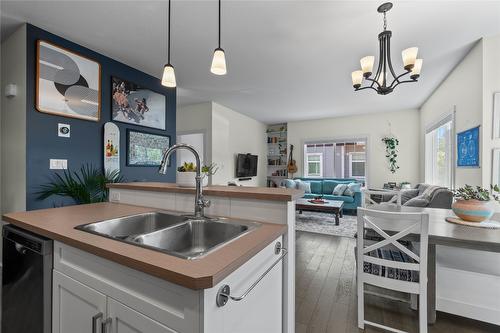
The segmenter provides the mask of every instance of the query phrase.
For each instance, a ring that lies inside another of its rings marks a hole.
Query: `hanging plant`
[[[386,147],[386,158],[388,159],[389,169],[391,173],[395,173],[399,168],[397,164],[397,151],[398,153],[397,146],[399,145],[399,141],[397,138],[393,137],[383,137],[382,140]]]

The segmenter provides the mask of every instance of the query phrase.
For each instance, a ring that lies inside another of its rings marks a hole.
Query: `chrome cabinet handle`
[[[108,318],[102,322],[101,325],[101,333],[107,333],[107,328],[110,323],[111,325],[112,319],[110,318]]]
[[[240,301],[244,299],[258,284],[278,263],[283,260],[288,253],[287,249],[283,247],[280,242],[277,242],[275,248],[275,254],[282,252],[281,256],[261,275],[259,277],[241,296],[230,296],[230,286],[225,284],[220,287],[216,296],[216,303],[218,307],[222,307],[227,304],[228,300],[230,299],[234,301]]]
[[[92,319],[92,333],[98,333],[97,330],[97,329],[98,323],[97,325],[98,320],[102,320],[103,316],[103,314],[104,313],[100,312],[99,313],[93,316]],[[102,333],[102,331],[100,332]]]

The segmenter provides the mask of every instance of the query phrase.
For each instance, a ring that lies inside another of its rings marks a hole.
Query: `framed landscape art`
[[[41,112],[62,116],[83,119],[93,121],[99,121],[100,117],[101,103],[101,71],[100,64],[86,57],[46,41],[37,40],[36,87],[36,109]]]
[[[127,166],[159,166],[161,161],[163,152],[170,147],[170,136],[166,135],[161,135],[128,129],[127,132],[127,156],[126,161]]]
[[[479,134],[480,127],[478,126],[457,134],[457,167],[480,167],[479,160],[480,154],[479,148],[480,132]]]
[[[166,125],[166,97],[163,95],[128,81],[116,77],[112,77],[112,117],[113,121],[118,121],[132,124],[142,126],[164,130]]]

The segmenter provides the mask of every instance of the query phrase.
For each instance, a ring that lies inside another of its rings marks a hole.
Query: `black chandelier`
[[[396,76],[391,60],[390,50],[390,39],[393,32],[386,30],[387,24],[386,13],[393,7],[392,3],[388,2],[379,6],[377,10],[379,13],[383,13],[384,27],[384,31],[378,35],[379,43],[379,61],[377,71],[374,77],[371,79],[375,57],[371,56],[363,57],[360,62],[362,70],[352,71],[352,83],[356,91],[367,89],[372,89],[381,95],[386,95],[390,93],[401,83],[416,82],[420,75],[423,59],[417,59],[418,47],[411,47],[402,51],[402,55],[405,72]],[[370,81],[369,85],[362,87],[363,80]],[[409,79],[402,78],[409,74]],[[388,79],[390,74],[393,79]]]

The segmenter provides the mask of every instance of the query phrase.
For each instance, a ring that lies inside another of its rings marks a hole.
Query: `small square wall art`
[[[127,132],[127,166],[159,166],[162,158],[163,152],[170,147],[170,137],[166,135],[153,134],[129,129]]]

